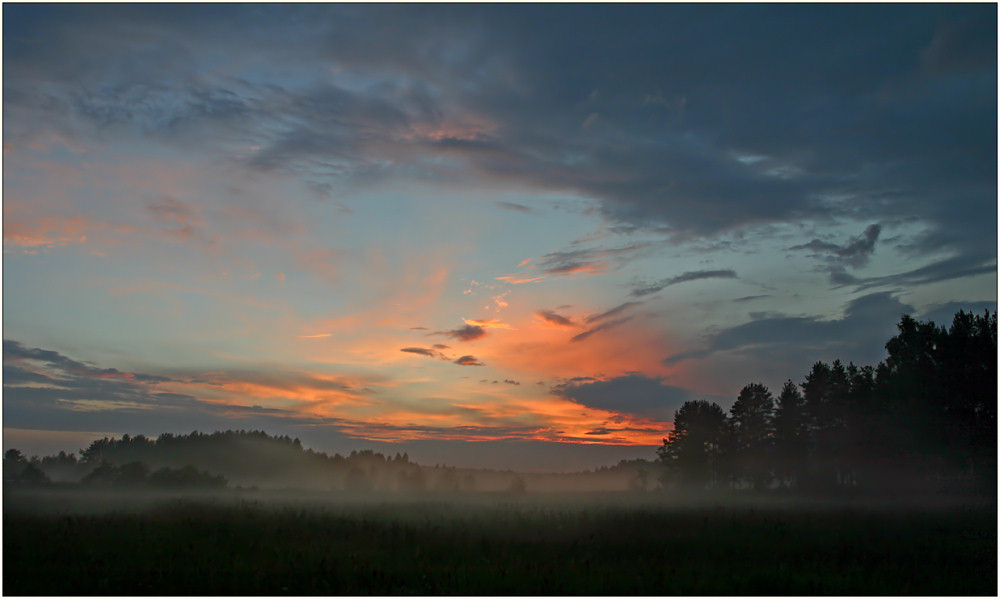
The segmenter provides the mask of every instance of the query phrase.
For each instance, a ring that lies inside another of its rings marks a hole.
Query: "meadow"
[[[888,505],[787,501],[730,503],[719,501],[666,502],[662,494],[598,494],[587,496],[488,495],[448,498],[416,496],[387,499],[383,497],[233,493],[221,495],[152,495],[63,493],[50,491],[4,495],[3,593],[9,595],[996,595],[997,517],[995,504]]]

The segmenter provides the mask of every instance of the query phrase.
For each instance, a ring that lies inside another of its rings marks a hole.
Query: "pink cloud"
[[[509,274],[504,276],[494,277],[498,280],[513,284],[521,284],[538,282],[546,279],[546,276],[540,276],[534,277],[529,275],[515,274]]]
[[[86,232],[94,227],[93,223],[81,216],[72,217],[41,217],[33,222],[5,220],[3,228],[3,239],[4,245],[18,246],[24,248],[45,248],[64,247],[69,245],[86,243],[88,239]]]

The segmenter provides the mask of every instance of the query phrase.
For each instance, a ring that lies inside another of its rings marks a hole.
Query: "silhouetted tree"
[[[788,484],[815,491],[837,486],[899,492],[925,491],[930,488],[968,490],[970,484],[991,495],[996,492],[997,478],[997,313],[978,315],[958,311],[948,329],[904,315],[897,325],[898,333],[885,344],[888,358],[874,367],[816,362],[801,385],[801,394],[792,381],[785,382],[773,413],[772,452],[755,452],[768,444],[769,392],[756,383],[743,388],[727,420],[719,408],[706,402],[688,402],[675,414],[674,428],[658,451],[661,461],[682,480],[704,485],[732,471],[738,479],[752,479],[759,487],[769,467]]]
[[[117,476],[114,482],[115,486],[130,487],[144,486],[147,483],[150,470],[143,462],[134,461],[122,465],[118,469]]]
[[[648,490],[650,475],[650,471],[644,466],[637,466],[635,475],[629,481],[629,489],[635,491],[644,492]]]
[[[722,456],[723,446],[726,429],[726,415],[718,405],[704,400],[687,401],[674,413],[674,428],[663,441],[663,445],[657,451],[660,458],[670,472],[674,473],[681,482],[701,487],[717,483],[719,478],[719,461]]]
[[[925,479],[953,479],[952,473],[965,472],[988,488],[996,486],[997,316],[988,312],[979,317],[960,310],[955,316],[949,329],[903,316],[898,326],[898,334],[886,343],[888,358],[878,372],[877,387],[894,419],[905,431],[900,440],[908,471]]]
[[[885,378],[878,384],[885,397],[886,407],[894,422],[899,435],[894,457],[898,467],[907,474],[913,476],[932,468],[931,462],[936,461],[941,442],[937,405],[941,386],[936,378],[939,368],[938,346],[943,331],[930,322],[922,323],[905,314],[897,325],[898,333],[884,345],[888,353],[884,369],[879,372]]]
[[[839,456],[837,455],[838,437],[842,432],[839,412],[841,397],[846,394],[847,382],[845,370],[838,360],[836,369],[823,362],[815,363],[802,384],[803,396],[808,417],[810,438],[810,453],[808,457],[808,466],[802,474],[800,482],[802,487],[814,490],[833,487],[837,481]]]
[[[3,464],[3,483],[18,486],[41,486],[50,484],[50,480],[38,466],[30,461],[18,450],[11,448],[4,453]]]
[[[730,411],[729,427],[730,441],[727,448],[732,452],[730,459],[736,480],[747,480],[753,488],[763,488],[769,481],[772,469],[769,461],[773,432],[774,399],[769,390],[763,384],[749,384],[742,389]]]
[[[119,472],[119,468],[110,462],[104,461],[86,476],[83,478],[82,483],[95,486],[113,486],[117,481]]]
[[[778,398],[773,421],[774,431],[773,457],[776,474],[786,485],[795,486],[800,481],[810,448],[810,437],[811,429],[808,415],[805,408],[805,401],[797,385],[788,379],[784,385]]]

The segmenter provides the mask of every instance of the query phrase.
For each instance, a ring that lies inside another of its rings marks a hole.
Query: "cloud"
[[[180,145],[202,140],[253,169],[298,173],[306,185],[335,178],[338,185],[366,185],[388,179],[497,184],[594,198],[600,214],[616,226],[668,231],[673,237],[711,236],[749,226],[831,216],[915,216],[939,233],[974,230],[976,235],[952,235],[950,243],[961,249],[996,235],[993,220],[971,216],[995,203],[996,35],[989,6],[784,6],[776,11],[758,6],[718,7],[693,5],[601,6],[583,11],[573,6],[481,6],[465,10],[295,5],[242,13],[235,7],[191,7],[174,15],[155,5],[115,13],[98,6],[83,6],[44,17],[30,5],[9,14],[20,34],[4,52],[10,83],[4,98],[15,140],[36,134],[25,122],[79,135],[88,125],[117,136],[158,134]],[[370,73],[381,85],[355,86],[289,78],[280,85],[261,83],[237,61],[205,71],[196,56],[209,53],[268,57],[277,65]],[[553,265],[558,273],[603,272],[599,262]],[[683,90],[663,90],[664,76],[685,83]],[[863,260],[864,251],[843,258]],[[609,39],[607,31],[629,31]],[[252,43],[242,32],[257,31]],[[959,203],[944,208],[942,197]]]
[[[476,340],[486,336],[487,334],[483,327],[475,325],[468,324],[460,328],[447,331],[441,331],[430,334],[437,335],[444,335],[458,340],[464,342],[468,342]]]
[[[85,243],[89,240],[87,233],[93,229],[94,223],[85,218],[79,216],[71,217],[43,217],[32,222],[11,219],[5,213],[3,227],[3,242],[5,246],[19,246],[27,252],[34,252],[40,249],[47,249]]]
[[[559,326],[566,327],[574,327],[578,326],[567,317],[563,316],[551,310],[538,310],[535,314],[546,322]]]
[[[546,279],[546,276],[534,276],[526,275],[511,274],[495,277],[498,280],[513,284],[521,284],[538,282]]]
[[[277,418],[287,422],[306,421],[299,414],[286,410],[236,404],[205,401],[191,394],[177,392],[169,389],[189,385],[191,381],[178,378],[98,367],[74,360],[55,351],[28,347],[15,340],[3,341],[4,365],[4,420],[6,426],[17,428],[63,430],[134,430],[139,427],[146,428],[152,418],[164,429],[189,429],[197,423],[211,422],[221,427],[234,418]]]
[[[578,273],[599,274],[613,268],[617,268],[638,255],[652,248],[655,244],[649,243],[638,243],[620,247],[607,249],[601,248],[575,249],[549,253],[542,256],[536,260],[533,266],[548,275],[565,275]]]
[[[541,281],[551,277],[559,277],[577,274],[596,275],[621,268],[631,260],[641,257],[656,247],[656,243],[642,242],[614,248],[577,248],[543,254],[532,262],[531,258],[522,261],[518,267],[526,267],[522,272],[504,275],[495,279],[514,284],[521,284]]]
[[[858,268],[866,265],[874,251],[875,244],[881,231],[881,226],[876,223],[868,226],[861,235],[843,245],[839,245],[817,239],[805,244],[793,246],[790,250],[809,250],[818,255],[825,256],[829,261],[837,265]]]
[[[711,270],[689,271],[654,283],[646,284],[641,284],[634,286],[630,295],[633,297],[640,297],[652,294],[658,292],[664,288],[673,285],[686,282],[707,279],[720,278],[729,279],[739,277],[732,269],[725,269],[723,270]]]
[[[593,327],[575,336],[570,339],[571,342],[580,342],[585,340],[594,334],[620,325],[632,319],[633,317],[629,316],[605,322],[595,327]]]
[[[500,319],[462,319],[468,325],[479,327],[484,329],[488,328],[509,329],[511,328],[509,324],[499,320]]]
[[[164,376],[125,372],[112,368],[99,368],[73,360],[55,351],[35,348],[29,348],[16,341],[3,339],[3,363],[19,363],[27,361],[37,361],[63,375],[93,379],[125,379],[152,383],[167,382],[173,380]]]
[[[551,393],[587,407],[619,413],[668,420],[673,417],[674,410],[693,397],[689,391],[667,384],[662,377],[650,377],[636,373],[604,380],[577,382],[566,382],[554,387]]]
[[[602,313],[589,316],[584,321],[589,324],[595,322],[601,321],[616,315],[629,309],[637,305],[641,305],[643,302],[626,302]]]
[[[146,209],[157,219],[176,223],[185,224],[192,222],[197,218],[198,214],[197,210],[189,203],[181,201],[171,197],[163,196],[154,201],[147,204]]]
[[[830,269],[830,283],[836,286],[855,286],[855,291],[863,291],[880,287],[910,288],[923,285],[987,274],[995,274],[997,270],[996,255],[983,255],[976,253],[967,254],[939,260],[918,268],[894,274],[870,277],[857,277],[838,269]]]
[[[447,357],[438,350],[416,347],[406,347],[399,350],[403,352],[421,355],[433,358],[447,360]]]
[[[497,201],[496,204],[500,207],[506,210],[530,214],[534,212],[531,208],[517,203],[506,201]]]
[[[710,332],[705,347],[674,354],[663,360],[664,365],[672,365],[687,360],[700,360],[723,352],[766,357],[777,364],[794,356],[798,360],[821,354],[837,356],[846,361],[855,360],[861,363],[874,363],[882,359],[884,343],[893,335],[895,325],[903,314],[914,312],[913,307],[902,303],[889,293],[875,293],[850,300],[841,319],[829,320],[808,316],[767,315],[743,324]]]
[[[453,362],[458,365],[467,366],[483,366],[484,364],[475,357],[470,355],[466,355],[460,357]]]

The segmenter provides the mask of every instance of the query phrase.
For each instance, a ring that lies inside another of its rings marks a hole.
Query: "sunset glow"
[[[709,399],[728,409],[745,383],[761,382],[775,391],[820,359],[875,364],[902,313],[943,321],[957,310],[996,310],[996,7],[949,6],[495,5],[4,5],[3,436],[31,453],[80,449],[76,443],[99,435],[253,429],[295,436],[318,451],[408,451],[415,461],[450,464],[468,443],[496,443],[490,468],[570,469],[549,451],[553,444],[602,445],[602,466],[632,457],[652,458],[684,400]],[[536,443],[534,464],[505,456],[504,442]]]

